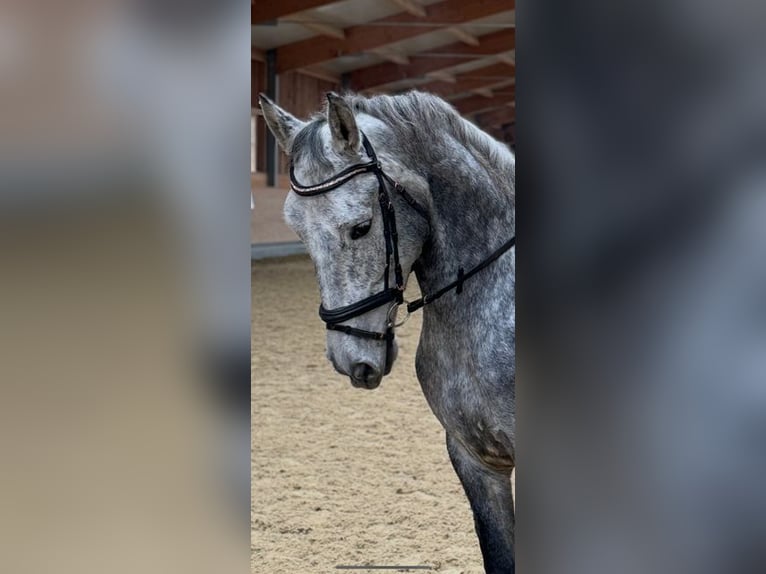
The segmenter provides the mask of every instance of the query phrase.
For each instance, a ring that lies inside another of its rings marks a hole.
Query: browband
[[[364,149],[371,161],[366,163],[353,165],[340,172],[331,178],[313,186],[306,186],[299,183],[295,177],[293,161],[290,164],[290,173],[291,189],[299,195],[308,197],[325,193],[335,189],[341,186],[355,177],[364,173],[372,173],[377,172],[382,173],[382,168],[379,163],[376,155],[369,141],[364,133],[360,132],[362,136],[362,141]]]
[[[357,176],[368,172],[373,173],[377,168],[377,162],[370,162],[365,164],[359,164],[346,169],[341,172],[332,178],[316,185],[310,186],[305,186],[298,183],[295,177],[293,164],[291,162],[290,169],[291,189],[299,195],[307,197],[322,194],[335,189]]]

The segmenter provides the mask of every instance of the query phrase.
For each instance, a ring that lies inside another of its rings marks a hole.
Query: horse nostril
[[[366,363],[356,363],[352,369],[352,376],[359,381],[365,382],[373,376],[375,372],[374,368],[370,365]]]
[[[380,373],[372,366],[366,363],[355,363],[351,370],[351,378],[355,386],[362,386],[371,389],[376,387],[379,385],[381,377]]]

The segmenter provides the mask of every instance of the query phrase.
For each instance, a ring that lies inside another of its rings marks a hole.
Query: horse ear
[[[259,94],[259,104],[262,110],[267,125],[275,137],[279,145],[285,153],[289,153],[290,147],[294,137],[306,124],[297,118],[281,108],[263,94]]]
[[[327,114],[334,145],[339,152],[350,154],[355,154],[359,151],[361,138],[354,114],[350,106],[343,98],[332,92],[327,93],[328,104]]]

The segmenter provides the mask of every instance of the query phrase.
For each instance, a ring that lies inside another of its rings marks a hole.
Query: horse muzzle
[[[352,366],[350,378],[352,385],[357,388],[362,388],[370,390],[377,388],[380,384],[383,377],[383,373],[368,363],[357,363]]]

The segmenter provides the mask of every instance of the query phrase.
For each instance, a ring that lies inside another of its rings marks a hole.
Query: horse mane
[[[433,147],[433,143],[445,132],[472,154],[477,161],[503,181],[513,182],[515,178],[515,157],[509,148],[496,140],[460,115],[454,107],[439,97],[429,93],[414,90],[402,94],[394,95],[377,95],[369,97],[354,93],[345,93],[342,97],[355,113],[364,113],[382,121],[395,133],[399,141],[411,146],[413,156]],[[305,128],[296,135],[292,144],[291,154],[316,163],[329,170],[333,166],[324,157],[321,130],[327,120],[326,108],[313,114]],[[512,194],[514,186],[510,185]]]
[[[344,98],[354,111],[366,113],[383,121],[400,136],[400,141],[419,141],[421,145],[428,145],[428,139],[438,137],[438,130],[444,130],[474,155],[482,163],[502,174],[515,176],[515,158],[510,149],[493,138],[460,115],[454,107],[441,98],[430,93],[413,90],[399,95],[379,95],[368,97],[353,93],[345,94]]]

